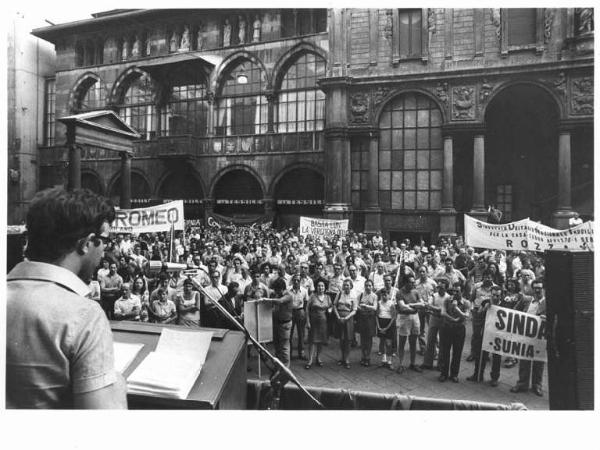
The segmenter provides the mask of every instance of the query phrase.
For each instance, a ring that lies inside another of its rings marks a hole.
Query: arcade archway
[[[99,178],[95,173],[82,171],[81,176],[81,187],[87,189],[88,189],[97,194],[102,195],[104,194],[102,184]]]
[[[200,182],[195,175],[189,172],[184,173],[172,172],[162,182],[158,191],[158,195],[163,201],[184,200],[184,213],[185,219],[204,219],[204,210],[203,205],[204,191]]]
[[[252,174],[242,169],[235,169],[224,174],[216,183],[213,191],[214,201],[214,213],[234,218],[238,217],[241,218],[259,215],[264,213],[263,199],[264,195],[263,190],[257,178]]]
[[[131,176],[131,208],[137,208],[147,206],[151,201],[151,189],[146,179],[140,174],[132,171]],[[120,173],[113,182],[109,192],[109,197],[113,202],[116,205],[120,204],[121,188],[121,177]]]
[[[275,202],[275,222],[276,226],[291,227],[299,226],[299,216],[322,217],[323,213],[324,195],[324,187],[325,183],[323,175],[312,169],[308,168],[295,168],[284,173],[276,182],[273,188],[273,195]]]
[[[559,111],[553,98],[540,87],[530,84],[519,84],[507,88],[493,98],[486,111],[485,196],[488,203],[496,204],[503,213],[503,221],[517,220],[528,217],[550,223],[552,213],[557,206],[558,180],[558,133]]]

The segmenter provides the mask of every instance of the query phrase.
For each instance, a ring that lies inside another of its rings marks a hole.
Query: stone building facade
[[[528,217],[563,228],[576,210],[588,217],[593,213],[593,11],[589,9],[428,9],[234,10],[147,10],[113,11],[85,21],[34,30],[32,34],[56,44],[56,118],[92,110],[111,109],[143,137],[133,143],[133,157],[128,167],[118,155],[100,146],[81,146],[81,184],[122,201],[121,178],[131,172],[131,206],[184,197],[188,217],[202,218],[211,213],[247,219],[261,214],[274,215],[281,224],[292,224],[299,214],[350,219],[354,228],[371,232],[381,229],[390,239],[401,234],[432,240],[438,236],[462,233],[462,213],[485,217],[488,204],[501,208],[507,221]],[[69,159],[65,126],[56,120],[53,145],[40,148],[40,188],[67,182]]]

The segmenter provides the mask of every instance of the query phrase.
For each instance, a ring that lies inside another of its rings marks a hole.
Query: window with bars
[[[123,97],[119,113],[124,122],[141,134],[143,138],[148,139],[154,138],[156,134],[157,120],[156,106],[154,104],[153,86],[152,81],[147,74],[143,74],[131,82]]]
[[[535,8],[509,8],[506,10],[507,26],[507,37],[509,46],[520,46],[536,43],[536,33],[537,11]]]
[[[512,214],[513,198],[512,185],[498,185],[496,189],[496,206],[502,213],[503,222],[510,222],[512,219]]]
[[[82,84],[79,94],[79,100],[77,106],[79,111],[82,111],[98,109],[104,106],[105,98],[105,91],[100,80],[91,78]]]
[[[405,59],[421,57],[422,53],[422,9],[401,9],[398,11],[399,19],[399,55],[401,59]]]
[[[55,145],[55,126],[56,122],[55,103],[56,96],[55,85],[56,84],[55,79],[47,79],[45,82],[44,116],[44,146],[51,146]]]
[[[324,116],[325,94],[317,88],[317,80],[325,75],[325,61],[320,57],[311,53],[307,53],[300,56],[288,69],[282,81],[280,92],[278,96],[277,119],[279,132],[297,132],[322,130],[324,126]]]
[[[207,123],[209,107],[208,102],[206,85],[202,83],[200,84],[194,84],[174,86],[172,88],[170,96],[163,113],[163,119],[161,122],[161,134],[166,135],[172,135],[191,134],[197,136],[205,136],[207,133]]]
[[[220,94],[217,107],[217,122],[215,131],[217,135],[262,134],[267,132],[268,114],[268,105],[266,97],[262,93],[266,77],[260,67],[249,60],[243,60],[229,72],[221,86]]]
[[[423,95],[410,93],[396,98],[386,105],[381,115],[379,123],[380,132],[379,147],[379,198],[380,206],[385,209],[408,210],[439,210],[441,206],[442,174],[443,164],[442,139],[441,128],[442,122],[441,113],[434,102]]]

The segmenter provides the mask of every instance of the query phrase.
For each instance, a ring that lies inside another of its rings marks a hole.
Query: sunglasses
[[[95,238],[99,240],[103,243],[104,246],[108,245],[111,241],[110,237],[109,236],[95,235]]]

